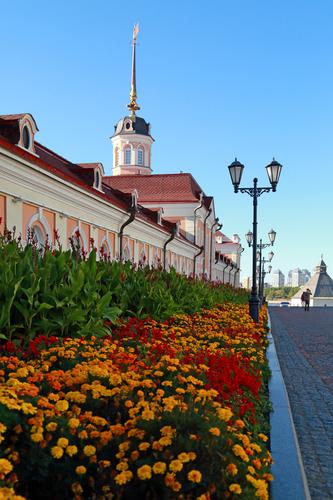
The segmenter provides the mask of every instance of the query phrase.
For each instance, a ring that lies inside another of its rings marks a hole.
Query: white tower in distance
[[[132,51],[132,70],[130,96],[130,102],[127,106],[131,112],[130,116],[126,116],[119,121],[115,127],[115,132],[111,139],[113,146],[113,175],[134,175],[151,174],[151,146],[154,141],[150,133],[150,124],[146,122],[143,118],[136,116],[136,113],[140,108],[137,103],[136,78],[136,43],[138,31],[138,25],[135,25],[133,30]]]

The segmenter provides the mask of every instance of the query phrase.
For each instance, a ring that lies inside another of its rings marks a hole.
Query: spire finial
[[[131,81],[130,98],[130,102],[127,106],[131,111],[131,118],[135,120],[135,111],[140,109],[136,101],[137,97],[136,88],[136,51],[137,35],[139,31],[139,25],[135,24],[133,29],[132,48],[132,72]]]

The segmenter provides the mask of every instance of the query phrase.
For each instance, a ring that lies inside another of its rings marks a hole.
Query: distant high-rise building
[[[272,277],[271,281],[272,287],[283,287],[285,283],[285,277],[281,270],[279,269],[277,269],[272,272]]]
[[[288,286],[297,287],[304,285],[310,278],[311,277],[311,273],[306,269],[295,268],[295,269],[289,271],[288,276],[288,283],[287,281]]]
[[[242,287],[246,289],[251,289],[252,285],[252,279],[251,277],[247,277],[242,280]]]

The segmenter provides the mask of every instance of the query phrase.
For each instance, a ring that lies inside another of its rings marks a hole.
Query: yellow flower
[[[182,470],[183,468],[183,463],[179,460],[173,460],[169,465],[169,469],[173,472],[178,472]]]
[[[43,434],[39,433],[34,433],[32,434],[31,435],[31,440],[36,443],[38,443],[42,441],[43,441],[44,437],[43,439]]]
[[[151,479],[152,475],[152,468],[148,465],[142,465],[137,471],[138,478],[142,480]]]
[[[46,430],[50,432],[54,432],[57,428],[58,424],[55,422],[51,422],[46,425]]]
[[[16,495],[14,490],[13,488],[5,487],[0,487],[0,500],[25,500],[25,497],[19,496],[21,495]]]
[[[189,481],[196,483],[200,483],[202,478],[202,475],[200,471],[193,469],[187,475],[187,479],[188,477]]]
[[[166,470],[166,464],[163,462],[156,462],[153,466],[153,472],[156,474],[164,474]]]
[[[257,435],[259,436],[258,437],[264,441],[265,443],[268,439],[269,438],[265,435],[261,433]]]
[[[83,489],[81,485],[79,484],[81,483],[76,482],[71,485],[71,488],[74,494],[79,495],[82,493],[83,493]]]
[[[128,450],[130,446],[130,441],[126,441],[122,443],[118,446],[120,452],[124,452]]]
[[[59,459],[63,456],[64,452],[63,448],[62,448],[58,446],[53,446],[51,449],[51,454],[54,458]]]
[[[254,475],[255,473],[255,468],[251,466],[248,466],[247,468],[250,473],[250,474]]]
[[[131,471],[127,470],[122,472],[121,473],[116,475],[114,479],[117,484],[121,485],[125,484],[133,478],[133,474]]]
[[[233,412],[228,408],[219,408],[217,411],[218,416],[221,420],[226,421],[226,422],[230,420],[233,414]]]
[[[66,454],[67,454],[71,457],[75,455],[76,453],[77,455],[78,450],[76,446],[74,445],[69,445],[66,449]]]
[[[70,429],[77,429],[75,428],[79,427],[80,423],[79,419],[75,418],[70,418],[68,422],[68,425]]]
[[[216,436],[220,436],[221,432],[219,428],[215,427],[213,427],[209,429],[209,431],[212,435]]]
[[[0,461],[0,474],[8,475],[13,469],[11,462],[4,458],[1,458]]]
[[[77,466],[75,470],[76,474],[80,475],[84,475],[87,471],[86,467],[82,465],[78,466]]]
[[[240,457],[243,461],[248,462],[249,460],[249,458],[245,451],[240,445],[236,444],[237,445],[234,445],[232,449],[235,455]]]
[[[234,483],[229,486],[229,491],[233,493],[238,495],[242,493],[242,490],[239,484],[235,483]]]
[[[120,471],[124,471],[128,469],[128,467],[129,467],[127,462],[123,461],[122,461],[117,464],[116,469]]]
[[[90,445],[86,445],[83,449],[83,453],[88,457],[89,457],[93,456],[96,452],[96,448],[94,446]]]
[[[227,472],[232,475],[235,476],[238,472],[237,466],[233,463],[230,463],[226,468]]]
[[[58,400],[55,406],[58,411],[63,412],[67,411],[69,407],[69,404],[67,400]]]
[[[183,452],[179,454],[178,455],[178,460],[179,460],[184,463],[186,463],[190,461],[191,460],[189,454],[184,452]]]
[[[57,446],[61,447],[62,448],[66,448],[68,446],[69,442],[67,438],[62,437],[57,440]]]
[[[150,447],[150,443],[148,442],[142,442],[144,443],[140,443],[138,447],[140,451],[145,451]]]
[[[154,412],[148,409],[145,409],[142,413],[142,415],[141,415],[144,420],[154,420]]]

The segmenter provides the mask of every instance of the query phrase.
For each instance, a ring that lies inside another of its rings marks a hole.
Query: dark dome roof
[[[136,116],[134,121],[130,116],[126,116],[119,121],[115,127],[115,131],[113,137],[120,134],[134,134],[145,135],[151,137],[150,132],[150,124],[146,122],[143,118]]]

